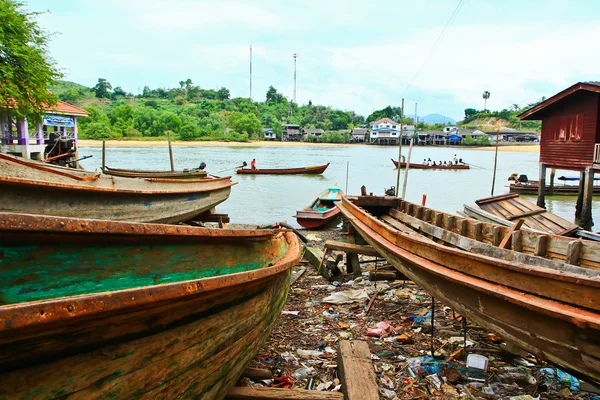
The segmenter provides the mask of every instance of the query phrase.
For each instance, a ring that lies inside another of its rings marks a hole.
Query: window
[[[554,129],[554,139],[558,141],[572,141],[577,142],[582,140],[583,132],[583,114],[575,114],[577,115],[558,117],[553,121]]]
[[[378,125],[374,125],[373,128],[376,129],[378,128]]]
[[[394,125],[391,127],[395,129],[395,128],[398,126]]]

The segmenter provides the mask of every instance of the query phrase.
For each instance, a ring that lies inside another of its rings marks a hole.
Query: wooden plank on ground
[[[323,258],[323,251],[317,247],[305,246],[304,258],[309,261],[312,266],[316,269],[318,269],[320,265]]]
[[[254,380],[269,379],[273,377],[273,373],[268,369],[260,368],[247,367],[242,374],[243,377],[246,377],[251,379]]]
[[[363,341],[354,341],[342,340],[339,345],[338,354],[338,368],[343,390],[347,400],[379,400],[378,386],[376,381],[376,377],[371,360],[371,354],[367,343]]]
[[[275,388],[262,388],[240,387],[235,386],[230,389],[224,400],[343,400],[344,396],[342,393],[329,391],[303,390],[295,390]]]
[[[353,253],[366,255],[371,256],[379,256],[378,252],[370,246],[359,245],[355,244],[348,243],[337,241],[329,240],[325,242],[325,248],[338,251],[342,251],[348,253]]]

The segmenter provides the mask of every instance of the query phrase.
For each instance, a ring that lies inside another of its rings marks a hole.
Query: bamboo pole
[[[408,177],[409,167],[411,159],[411,155],[414,141],[414,137],[411,139],[408,153],[405,170],[403,186],[402,191],[402,199],[405,199]]]
[[[106,147],[105,140],[103,140],[102,143],[102,169],[103,173],[105,171],[106,161]]]
[[[345,193],[347,196],[348,192],[348,187],[349,171],[349,161],[347,161],[347,165],[346,178]]]
[[[401,107],[400,124],[399,146],[398,165],[397,177],[396,188],[396,197],[398,197],[399,192],[400,176],[401,172],[402,144],[402,139],[403,127],[402,120],[404,109],[404,99],[402,99]]]
[[[168,132],[168,142],[169,154],[170,160],[171,172],[174,172],[174,164],[172,148],[171,139],[171,134],[172,133]]]
[[[498,151],[499,139],[499,132],[497,129],[496,134],[496,144],[494,162],[493,176],[492,183],[491,192],[491,196],[495,195],[494,194],[494,189],[496,176],[497,164]]]

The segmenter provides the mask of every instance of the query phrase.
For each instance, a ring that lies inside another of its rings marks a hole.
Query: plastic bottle
[[[313,374],[314,370],[313,368],[300,368],[290,375],[296,380],[300,379],[304,379]]]

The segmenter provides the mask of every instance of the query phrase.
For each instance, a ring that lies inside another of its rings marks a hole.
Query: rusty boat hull
[[[466,170],[470,169],[470,165],[460,164],[448,166],[436,165],[426,165],[415,163],[410,163],[409,166],[410,169],[422,169],[445,170]],[[401,168],[406,168],[406,162],[399,162],[393,159],[391,159],[397,169],[400,164]]]
[[[314,229],[322,227],[336,219],[340,213],[340,210],[335,206],[335,202],[340,200],[344,194],[343,190],[336,186],[332,186],[321,191],[313,199],[310,204],[296,212],[295,218],[300,225],[308,229]]]
[[[361,236],[396,268],[435,297],[478,324],[499,334],[505,339],[544,359],[551,361],[575,373],[600,382],[600,273],[597,243],[525,231],[510,232],[509,228],[442,213],[390,197],[357,197],[343,199],[339,206],[343,214]],[[505,236],[510,234],[509,249],[500,248],[499,243]],[[537,239],[538,247],[528,247]]]
[[[279,169],[258,169],[260,168],[253,169],[249,169],[241,168],[236,170],[236,174],[270,174],[279,175],[302,174],[320,174],[324,172],[331,163],[328,163],[323,165],[317,166],[313,166],[297,168]]]
[[[105,166],[103,169],[104,174],[114,176],[136,178],[158,178],[181,179],[198,179],[207,177],[207,172],[202,170],[165,171],[151,170],[121,169]]]
[[[0,153],[0,211],[55,216],[141,222],[166,223],[178,223],[189,220],[211,209],[227,199],[234,184],[229,177],[192,179],[145,178],[129,178],[110,176],[88,171],[61,169],[43,165]]]
[[[283,306],[289,289],[291,269],[301,258],[301,246],[292,232],[284,230],[220,230],[180,226],[101,221],[0,213],[0,242],[3,255],[0,304],[0,399],[129,398],[149,399],[164,398],[222,399],[268,336]]]

